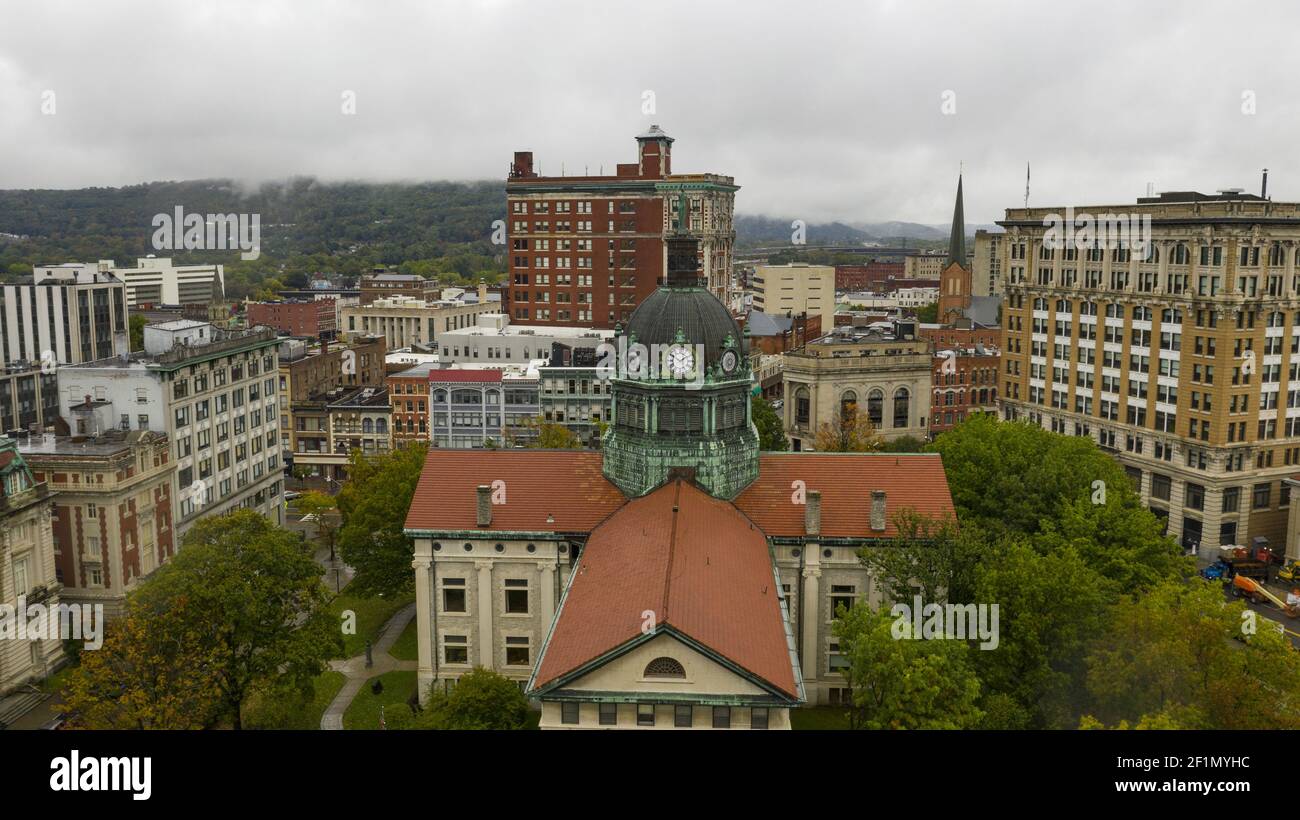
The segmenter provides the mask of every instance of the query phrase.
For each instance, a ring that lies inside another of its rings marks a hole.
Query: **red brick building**
[[[657,126],[638,136],[637,162],[616,165],[615,175],[540,175],[531,152],[516,151],[507,182],[509,264],[503,309],[517,324],[562,325],[611,329],[629,318],[633,309],[659,286],[666,268],[666,235],[677,228],[684,202],[687,229],[699,238],[701,269],[711,288],[726,302],[735,234],[732,218],[736,186],[732,178],[713,174],[672,174],[672,139]]]
[[[60,597],[63,601],[102,605],[109,616],[120,614],[128,591],[175,554],[171,488],[176,466],[169,456],[168,438],[158,432],[113,430],[96,437],[36,437],[19,441],[19,448],[38,481],[45,481],[55,494],[53,526],[57,580],[65,587]]]
[[[997,327],[987,327],[976,325],[969,327],[946,325],[922,324],[918,332],[920,337],[931,341],[935,350],[955,348],[973,348],[978,344],[987,349],[999,349],[1001,329]]]
[[[362,276],[360,282],[360,305],[371,305],[376,299],[400,297],[416,298],[426,302],[438,300],[441,289],[437,282],[418,275],[391,273],[382,268],[378,268],[370,274]]]
[[[249,326],[262,325],[280,330],[294,336],[317,338],[332,338],[336,331],[335,298],[325,298],[317,300],[293,300],[266,302],[247,302],[246,317]]]
[[[995,348],[986,348],[982,354],[971,348],[948,348],[936,347],[933,359],[930,434],[936,435],[950,429],[977,412],[996,414],[998,368],[1001,361],[1000,352]]]
[[[884,284],[891,279],[903,279],[905,264],[901,261],[872,261],[862,265],[835,265],[835,287],[837,291],[880,291]]]
[[[390,373],[387,377],[387,386],[392,409],[392,437],[395,448],[413,442],[430,440],[428,403],[430,374],[434,365],[420,364],[405,370]]]
[[[745,331],[748,336],[751,351],[758,351],[765,354],[773,355],[800,348],[810,340],[818,338],[822,335],[821,316],[804,313],[794,316],[774,315],[752,310],[745,318]]]

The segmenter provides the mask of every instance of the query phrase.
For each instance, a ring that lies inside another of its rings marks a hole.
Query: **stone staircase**
[[[6,728],[50,698],[52,696],[29,684],[6,697],[0,699],[0,729]]]

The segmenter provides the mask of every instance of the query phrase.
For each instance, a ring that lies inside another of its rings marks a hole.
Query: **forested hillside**
[[[325,184],[310,178],[245,189],[227,180],[164,182],[117,188],[0,191],[0,271],[8,281],[28,278],[32,264],[111,259],[123,265],[149,253],[171,256],[180,263],[219,262],[226,265],[229,295],[238,298],[261,289],[272,276],[281,284],[293,284],[315,271],[356,275],[379,264],[452,282],[476,280],[481,274],[497,280],[505,265],[504,247],[491,245],[492,221],[505,218],[504,186],[501,182],[388,184],[362,183]],[[188,214],[260,214],[262,256],[245,262],[234,251],[156,251],[150,246],[155,214],[172,214],[178,205]]]

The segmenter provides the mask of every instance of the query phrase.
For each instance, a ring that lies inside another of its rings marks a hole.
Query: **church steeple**
[[[959,172],[959,178],[950,237],[947,265],[955,263],[964,268],[967,264],[965,241],[965,229],[962,184],[962,176]]]

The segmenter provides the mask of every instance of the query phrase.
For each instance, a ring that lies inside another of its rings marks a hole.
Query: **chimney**
[[[486,306],[488,299],[488,287],[483,278],[480,278],[477,288],[478,304],[481,306]]]
[[[883,490],[872,490],[872,502],[870,520],[870,527],[873,532],[884,532],[886,528],[886,492]]]
[[[1268,170],[1266,167],[1262,172],[1261,195],[1260,193],[1261,198],[1267,199],[1267,192]]]
[[[821,493],[817,490],[809,490],[806,497],[805,510],[805,535],[820,536],[821,512]]]
[[[477,485],[476,525],[480,527],[486,527],[491,525],[492,517],[491,487],[488,485]]]

